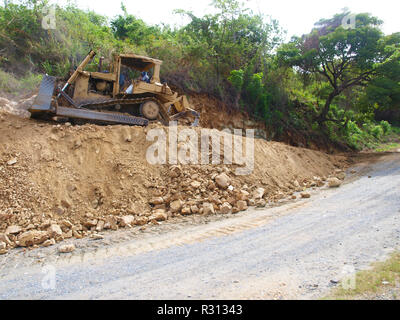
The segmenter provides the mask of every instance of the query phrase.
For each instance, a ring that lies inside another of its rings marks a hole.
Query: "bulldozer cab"
[[[117,82],[116,83],[113,94],[117,95],[122,93],[126,93],[126,89],[132,86],[132,90],[128,92],[131,94],[135,93],[134,87],[137,94],[139,89],[153,91],[151,87],[141,84],[140,82],[147,83],[141,80],[141,73],[145,72],[149,74],[149,80],[148,82],[151,86],[158,83],[160,86],[160,67],[163,61],[133,54],[121,54],[115,58],[114,66],[115,66]]]

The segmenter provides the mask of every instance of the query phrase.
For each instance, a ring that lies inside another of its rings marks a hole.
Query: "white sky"
[[[371,13],[384,21],[383,30],[386,34],[396,32],[400,32],[400,0],[329,0],[245,0],[246,4],[255,12],[260,12],[271,16],[279,21],[281,26],[288,31],[288,39],[293,35],[301,35],[308,32],[312,29],[314,23],[322,18],[329,18],[335,14],[341,12],[341,8],[348,7],[352,13],[367,12]],[[163,22],[172,25],[183,25],[185,22],[180,15],[173,14],[173,9],[180,9],[191,10],[195,14],[199,16],[212,12],[212,7],[210,7],[211,0],[123,0],[124,3],[129,13],[141,18],[147,23],[152,24],[157,24]],[[121,13],[120,4],[122,0],[116,0],[112,1],[108,0],[71,0],[83,9],[90,9],[96,12],[107,16],[112,17]],[[64,4],[69,0],[49,0],[54,3]]]

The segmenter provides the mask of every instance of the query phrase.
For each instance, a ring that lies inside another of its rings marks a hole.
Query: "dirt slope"
[[[52,240],[60,241],[67,238],[88,236],[104,229],[115,229],[126,226],[154,223],[182,214],[207,214],[242,211],[247,205],[264,205],[264,201],[256,196],[258,188],[262,188],[262,196],[265,201],[275,201],[290,196],[294,191],[319,184],[337,168],[345,166],[345,158],[306,149],[292,147],[279,143],[255,139],[255,162],[253,174],[238,177],[235,173],[236,165],[150,165],[146,159],[146,151],[153,142],[146,140],[146,133],[158,125],[152,125],[146,128],[122,126],[100,126],[89,124],[80,126],[60,125],[39,122],[0,111],[0,233],[6,233],[9,241],[7,247],[21,245],[50,244]],[[230,189],[218,187],[216,179],[221,173],[225,173]]]

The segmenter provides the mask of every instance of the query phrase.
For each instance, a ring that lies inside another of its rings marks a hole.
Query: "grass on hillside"
[[[323,299],[337,299],[341,300],[360,299],[373,299],[375,296],[385,292],[385,290],[396,287],[400,280],[400,252],[396,252],[387,260],[383,262],[377,262],[373,264],[371,269],[358,272],[356,275],[355,288],[347,289],[340,285],[336,288],[326,297]],[[399,299],[399,296],[394,296],[393,299]]]

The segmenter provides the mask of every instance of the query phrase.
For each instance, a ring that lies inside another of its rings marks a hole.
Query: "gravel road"
[[[77,251],[70,254],[58,254],[56,246],[28,251],[17,250],[0,257],[0,299],[236,299],[310,299],[322,296],[351,272],[368,267],[371,262],[384,259],[391,251],[399,249],[400,241],[400,153],[392,153],[383,157],[377,162],[356,167],[357,174],[349,174],[345,184],[336,189],[324,188],[312,191],[312,198],[284,203],[277,207],[262,209],[251,209],[240,214],[221,217],[201,218],[196,222],[167,223],[144,230],[120,231],[106,234],[103,240],[76,240]]]

